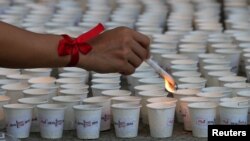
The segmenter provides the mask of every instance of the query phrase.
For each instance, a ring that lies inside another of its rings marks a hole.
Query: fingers
[[[148,48],[150,43],[150,38],[143,34],[135,31],[133,33],[134,36],[133,36],[137,42],[139,42],[144,48]]]
[[[135,68],[136,68],[141,64],[143,60],[137,56],[134,52],[131,51],[129,55],[128,56],[128,62]]]
[[[143,60],[147,59],[148,53],[149,55],[149,50],[146,49],[142,47],[139,43],[135,41],[131,41],[131,48],[134,53],[143,61]]]
[[[127,65],[123,66],[123,68],[121,72],[120,73],[124,75],[129,75],[135,72],[135,67],[128,62]]]

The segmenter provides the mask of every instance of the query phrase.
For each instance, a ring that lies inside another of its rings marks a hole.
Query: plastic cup
[[[113,104],[112,106],[113,120],[115,131],[115,135],[119,138],[133,138],[137,136],[138,134],[139,118],[141,105],[129,103],[121,103],[119,104]]]
[[[244,101],[238,102],[223,102],[219,104],[220,118],[220,124],[225,125],[247,125],[248,121],[248,106],[249,108],[248,102],[246,99],[244,103]]]
[[[61,96],[73,96],[80,97],[81,101],[82,100],[88,97],[88,91],[87,91],[80,89],[62,89],[64,90],[60,90],[59,92]]]
[[[151,90],[153,91],[143,91],[139,92],[138,96],[139,94],[139,98],[140,97],[142,98],[141,102],[142,106],[141,111],[141,116],[143,124],[148,124],[148,118],[147,109],[146,105],[148,104],[147,101],[147,99],[155,97],[166,97],[167,95],[167,93],[163,91]]]
[[[64,117],[65,110],[65,106],[60,104],[41,104],[37,106],[38,112],[38,120],[40,124],[40,134],[42,138],[49,139],[57,139],[62,138],[63,133]]]
[[[8,134],[12,135],[17,138],[25,138],[29,137],[31,124],[32,118],[32,112],[33,106],[25,104],[6,104],[8,105],[3,105],[5,116],[5,121],[7,125],[6,127],[7,133]]]
[[[208,75],[209,72],[216,71],[231,71],[231,67],[230,66],[218,65],[207,65],[205,66],[204,67],[204,73],[202,74],[205,78],[209,78]]]
[[[77,105],[73,107],[75,112],[75,117],[76,127],[77,137],[80,139],[95,139],[99,138],[100,131],[101,115],[102,111],[102,107],[101,106],[93,105]]]
[[[110,110],[111,105],[111,101],[110,97],[102,96],[95,96],[97,97],[93,97],[87,98],[83,100],[83,104],[89,104],[98,105],[103,107],[102,109],[101,120],[101,124],[100,131],[102,131],[109,130],[111,127],[111,108]]]
[[[125,90],[104,90],[106,91],[102,91],[102,95],[105,96],[112,97],[110,98],[115,97],[126,96],[130,96],[131,95],[131,91]]]
[[[190,113],[187,105],[191,103],[204,102],[208,102],[209,100],[203,97],[184,97],[180,99],[181,112],[183,116],[184,130],[188,131],[192,131],[191,119],[190,118]]]
[[[7,84],[2,86],[2,89],[5,90],[6,90],[6,96],[10,97],[11,98],[9,103],[11,104],[13,103],[17,103],[17,101],[18,99],[23,97],[22,91],[28,89],[29,87],[30,86],[26,83],[14,83],[12,84]]]
[[[81,99],[79,97],[75,96],[56,96],[58,97],[53,97],[52,100],[57,104],[62,104],[66,106],[65,112],[66,114],[64,116],[64,127],[63,125],[64,130],[74,130],[75,128],[75,120],[73,106],[81,104]]]
[[[126,103],[131,103],[140,104],[141,102],[141,97],[133,96],[123,96],[119,97],[112,97],[111,100],[111,104]]]
[[[0,95],[0,129],[4,129],[5,127],[5,121],[4,116],[3,105],[5,105],[9,103],[10,99],[8,96]]]
[[[117,90],[121,88],[121,86],[120,85],[106,84],[95,84],[91,86],[92,91],[92,95],[95,96],[101,96],[102,91],[109,90]]]
[[[40,131],[39,124],[37,117],[38,117],[37,112],[37,108],[36,106],[40,104],[44,104],[48,103],[48,101],[42,98],[36,97],[27,97],[29,98],[24,98],[18,99],[18,102],[22,104],[28,104],[34,106],[33,112],[32,115],[32,120],[31,125],[30,132],[38,132]]]
[[[149,123],[150,131],[150,135],[155,138],[162,138],[171,137],[172,135],[174,123],[175,109],[176,105],[175,103],[171,103],[162,102],[158,103],[155,103],[147,104],[148,114]]]
[[[208,125],[214,125],[216,122],[216,110],[217,104],[212,102],[197,102],[199,103],[194,103],[188,104],[188,108],[190,113],[191,122],[192,126],[192,133],[194,137],[199,137],[197,138],[204,137],[208,137]]]
[[[183,118],[181,110],[180,101],[181,98],[190,96],[194,96],[201,91],[197,90],[198,89],[177,89],[179,90],[175,91],[173,96],[178,100],[176,104],[176,108],[175,111],[176,109],[175,113],[176,111],[175,115],[177,120],[177,122],[182,123],[183,123]]]

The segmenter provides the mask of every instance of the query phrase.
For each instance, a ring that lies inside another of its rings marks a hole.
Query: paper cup
[[[175,79],[177,80],[181,78],[188,77],[200,77],[201,75],[202,74],[196,71],[176,71],[178,72],[173,72],[172,74]]]
[[[208,102],[209,100],[203,97],[196,97],[190,96],[192,97],[184,97],[180,99],[181,112],[183,116],[184,130],[188,131],[192,131],[192,127],[191,122],[189,110],[187,105],[191,103],[204,102]]]
[[[11,105],[13,103],[17,103],[17,101],[18,99],[23,97],[22,91],[29,88],[29,85],[26,83],[15,83],[11,84],[7,84],[2,86],[2,89],[5,90],[6,90],[6,96],[10,97],[11,98],[10,101]]]
[[[8,104],[3,106],[5,115],[5,119],[7,126],[6,124],[7,134],[8,134],[12,135],[17,138],[25,138],[29,137],[31,124],[32,118],[32,112],[33,106],[25,104]]]
[[[165,91],[165,90],[164,86],[158,85],[159,84],[154,84],[152,85],[148,84],[146,85],[139,85],[134,87],[135,91],[135,96],[138,96],[138,93],[141,91],[152,91],[150,90],[155,91],[153,90]]]
[[[206,78],[208,78],[208,73],[214,71],[231,71],[231,67],[230,66],[218,65],[206,65],[208,66],[204,66],[204,73],[202,75]]]
[[[89,85],[85,84],[62,84],[64,85],[60,85],[60,89],[62,90],[63,89],[77,89],[85,91],[83,92],[88,92],[89,91],[88,88],[89,90]]]
[[[35,77],[30,79],[29,78],[28,82],[30,85],[35,84],[42,84],[50,86],[54,86],[56,81],[56,78],[52,77]]]
[[[208,80],[207,83],[208,86],[217,86],[221,85],[219,83],[219,77],[228,76],[235,76],[236,74],[228,70],[229,71],[214,71],[208,72],[207,79]]]
[[[56,83],[60,85],[65,84],[84,84],[84,81],[79,78],[60,78],[56,80]]]
[[[146,104],[148,104],[147,101],[147,99],[155,97],[166,97],[167,95],[167,93],[163,91],[160,91],[155,90],[151,91],[142,91],[138,93],[138,96],[142,98],[141,104],[142,104],[141,112],[141,116],[143,124],[148,124],[148,117]]]
[[[160,84],[164,85],[164,80],[161,78],[146,78],[142,79],[139,79],[139,81],[138,79],[139,85],[149,85],[153,84],[162,85]]]
[[[197,102],[199,103],[194,103],[188,104],[188,108],[190,113],[191,122],[192,126],[192,133],[194,137],[208,137],[208,125],[214,125],[216,122],[216,109],[217,105],[216,103],[208,102]]]
[[[61,96],[74,96],[82,98],[80,99],[82,100],[88,97],[88,91],[83,90],[79,89],[62,89],[64,90],[60,90],[59,92]]]
[[[111,98],[114,97],[126,96],[130,96],[131,95],[131,91],[125,90],[105,90],[107,91],[102,91],[102,95],[105,96],[107,96]]]
[[[170,69],[172,73],[178,71],[198,71],[198,67],[194,67],[185,65],[171,65],[170,68],[172,69]]]
[[[49,100],[49,102],[52,98],[52,97],[56,96],[56,93],[52,93],[48,90],[44,89],[27,89],[23,91],[22,92],[25,98],[30,97],[37,97],[41,98],[45,100]]]
[[[128,103],[122,103],[118,104],[113,104],[112,107],[113,119],[115,131],[116,136],[119,138],[133,138],[137,136],[138,132],[139,121],[140,109],[141,105]]]
[[[177,80],[181,83],[185,83],[184,84],[186,83],[191,84],[198,84],[204,87],[206,86],[206,84],[207,80],[201,77],[184,77],[186,78],[181,78]]]
[[[120,85],[121,81],[116,79],[104,78],[105,79],[99,78],[95,78],[97,79],[92,79],[91,82],[93,85],[96,84],[110,84],[118,86]]]
[[[232,95],[233,97],[236,96],[238,91],[247,90],[249,90],[250,88],[250,84],[249,83],[241,82],[238,82],[234,83],[227,83],[223,86],[231,89],[233,90],[232,94],[233,93]]]
[[[92,75],[93,80],[94,79],[99,78],[103,78],[112,79],[110,78],[120,80],[121,74],[117,73],[107,73],[103,74],[99,73],[96,73]]]
[[[220,77],[218,78],[220,86],[223,86],[227,83],[244,82],[246,82],[247,78],[242,76],[223,76],[225,77]]]
[[[30,75],[39,77],[40,76],[50,76],[51,74],[52,69],[50,68],[36,68],[32,69],[25,69],[21,72],[24,74],[29,74]]]
[[[246,100],[250,100],[250,95],[249,90],[241,90],[243,91],[238,91],[237,94],[237,96],[244,98]],[[250,124],[250,106],[248,109],[248,124]]]
[[[151,98],[147,99],[147,103],[158,103],[162,102],[169,103],[176,103],[177,101],[177,99],[176,98],[168,97],[154,97],[156,98]]]
[[[28,83],[28,80],[32,78],[34,76],[27,74],[21,74],[17,73],[19,74],[11,74],[6,76],[8,79],[15,80],[19,82]]]
[[[238,72],[240,60],[240,57],[241,51],[236,49],[219,49],[215,50],[216,53],[221,54],[227,57],[225,58],[229,60],[230,60],[231,71],[236,73],[237,74]]]
[[[171,103],[162,102],[158,103],[155,103],[147,104],[148,111],[148,115],[150,131],[150,135],[155,138],[162,138],[171,137],[172,135],[174,122],[175,110],[176,105],[175,103]]]
[[[111,127],[111,108],[110,110],[111,104],[111,99],[109,97],[103,96],[95,96],[97,97],[93,97],[87,98],[83,100],[83,104],[89,104],[98,105],[103,107],[102,109],[101,120],[101,124],[100,131],[102,131],[109,130]]]
[[[141,97],[131,96],[123,96],[119,97],[112,97],[111,100],[111,104],[127,103],[129,103],[140,104],[141,102],[142,97],[141,99]]]
[[[205,92],[206,94],[206,92],[211,93],[221,93],[229,96],[230,98],[232,95],[232,89],[224,87],[207,87],[202,89],[201,88],[201,92]]]
[[[178,100],[176,104],[175,114],[177,121],[177,122],[182,123],[183,123],[183,118],[181,110],[180,101],[181,98],[190,96],[194,96],[201,91],[194,89],[177,89],[179,90],[175,91],[173,96]]]
[[[92,95],[95,96],[101,96],[102,91],[109,90],[119,90],[121,86],[119,84],[119,86],[111,84],[95,84],[91,86],[92,91]]]
[[[93,105],[77,105],[73,107],[75,112],[75,117],[76,127],[77,137],[80,139],[95,139],[99,138],[100,131],[101,115],[102,111],[102,107],[101,106]]]
[[[193,89],[200,90],[205,87],[198,84],[178,84],[178,88],[181,89]]]
[[[48,103],[48,100],[42,99],[44,98],[34,97],[30,97],[28,98],[24,98],[18,99],[18,102],[22,104],[28,104],[34,106],[33,112],[32,115],[32,120],[31,125],[30,132],[38,132],[40,131],[39,124],[37,117],[38,117],[37,112],[37,108],[36,106],[40,104],[44,104]]]
[[[59,78],[79,78],[85,82],[83,83],[87,83],[89,78],[89,74],[87,73],[83,73],[69,72],[63,72],[65,73],[60,73],[59,76]]]
[[[20,75],[20,70],[18,69],[12,69],[4,68],[0,68],[0,78],[6,78],[7,75],[14,74],[18,74],[19,73]]]
[[[74,130],[75,128],[75,119],[74,115],[73,106],[81,104],[81,100],[80,97],[74,96],[56,96],[58,97],[53,97],[52,100],[57,104],[62,104],[66,106],[65,112],[66,114],[64,116],[64,127],[63,125],[64,130]]]
[[[5,127],[5,121],[4,116],[3,105],[5,105],[9,103],[10,99],[9,97],[2,95],[0,97],[0,129],[4,129]]]
[[[223,102],[219,104],[220,118],[220,124],[225,125],[247,125],[248,121],[247,122],[248,114],[248,109],[249,105],[247,100],[244,102]]]
[[[42,138],[49,139],[55,139],[62,138],[63,133],[64,117],[65,110],[65,106],[60,104],[41,104],[37,106],[38,112],[38,120],[40,124],[40,134]]]

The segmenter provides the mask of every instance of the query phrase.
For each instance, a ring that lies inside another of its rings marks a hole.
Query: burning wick
[[[151,59],[146,60],[147,63],[153,68],[154,68],[154,70],[158,73],[164,78],[165,82],[165,87],[168,92],[173,93],[176,91],[177,86],[173,78],[154,61]]]

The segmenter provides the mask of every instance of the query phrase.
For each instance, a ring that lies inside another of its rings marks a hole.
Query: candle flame
[[[165,86],[166,90],[171,93],[174,93],[176,89],[175,88],[175,81],[174,80],[169,78],[170,77],[164,76]]]

